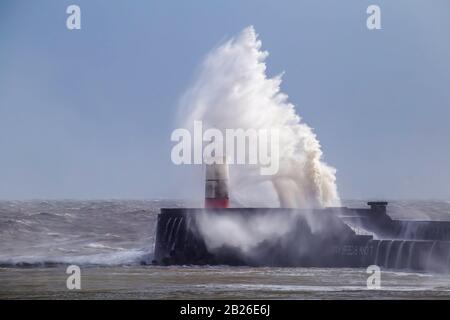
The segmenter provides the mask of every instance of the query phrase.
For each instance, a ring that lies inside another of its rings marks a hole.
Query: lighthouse
[[[229,182],[228,165],[226,161],[226,156],[220,161],[214,161],[210,164],[206,164],[205,169],[205,208],[229,208],[229,194],[228,190]]]

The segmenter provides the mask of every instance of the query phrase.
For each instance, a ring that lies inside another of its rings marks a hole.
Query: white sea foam
[[[18,256],[7,258],[0,258],[0,265],[37,265],[60,264],[92,265],[130,265],[144,263],[150,263],[152,258],[152,253],[147,252],[144,250],[131,249],[129,250],[118,251],[109,253],[104,253],[85,255],[63,256],[56,257],[54,256],[36,255]]]

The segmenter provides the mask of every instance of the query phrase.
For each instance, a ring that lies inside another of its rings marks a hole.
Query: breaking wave
[[[126,265],[150,265],[154,254],[144,250],[124,250],[124,251],[108,253],[103,253],[87,255],[69,256],[60,257],[32,256],[22,256],[14,257],[0,261],[0,267],[37,267],[41,266],[44,267],[73,264],[78,265],[92,265],[103,266]]]
[[[335,169],[324,162],[320,143],[315,133],[301,118],[293,104],[288,101],[288,96],[281,91],[281,75],[271,78],[267,76],[265,60],[269,53],[260,49],[262,45],[253,27],[246,28],[238,35],[211,51],[202,64],[198,76],[182,98],[180,109],[180,120],[185,128],[192,129],[194,121],[202,121],[205,128],[214,128],[222,131],[222,135],[227,129],[277,130],[279,134],[278,148],[279,152],[279,172],[271,176],[260,176],[254,166],[234,166],[230,171],[232,187],[232,196],[245,205],[251,205],[246,196],[256,195],[261,205],[301,208],[339,206],[340,200],[336,185]],[[266,199],[271,199],[271,203],[263,203]]]

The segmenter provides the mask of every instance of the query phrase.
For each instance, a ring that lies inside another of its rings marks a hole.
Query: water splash
[[[261,50],[261,43],[253,27],[251,26],[243,30],[238,36],[227,41],[209,53],[201,66],[197,79],[183,97],[181,103],[180,114],[185,128],[191,128],[195,120],[202,120],[205,129],[213,127],[223,131],[227,129],[267,129],[278,129],[280,133],[279,143],[280,165],[278,173],[272,176],[262,176],[258,174],[259,166],[234,166],[230,172],[232,185],[231,198],[244,205],[265,205],[301,208],[339,206],[340,202],[336,186],[335,169],[325,163],[322,158],[323,153],[319,142],[313,131],[296,112],[294,105],[288,101],[288,96],[280,91],[281,75],[271,78],[267,77],[265,60],[269,53]],[[252,195],[256,195],[256,199],[252,199]]]
[[[400,245],[399,249],[398,250],[395,264],[395,268],[398,269],[400,268],[401,264],[402,253],[405,242],[404,240],[403,240]]]

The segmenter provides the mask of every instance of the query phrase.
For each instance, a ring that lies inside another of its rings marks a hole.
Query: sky
[[[450,2],[446,0],[403,0],[293,1],[241,0],[219,1],[197,0],[185,1],[41,0],[37,1],[1,0],[0,5],[0,199],[135,198],[165,198],[198,196],[203,187],[199,178],[200,167],[176,166],[170,161],[170,134],[176,127],[175,120],[181,96],[192,81],[199,64],[211,49],[249,25],[253,25],[270,55],[267,60],[268,73],[272,76],[284,72],[282,88],[306,123],[313,127],[322,145],[325,161],[336,168],[338,190],[343,199],[450,199]],[[71,3],[81,7],[81,30],[68,30],[66,9]],[[377,4],[381,9],[381,30],[367,30],[367,6]]]

